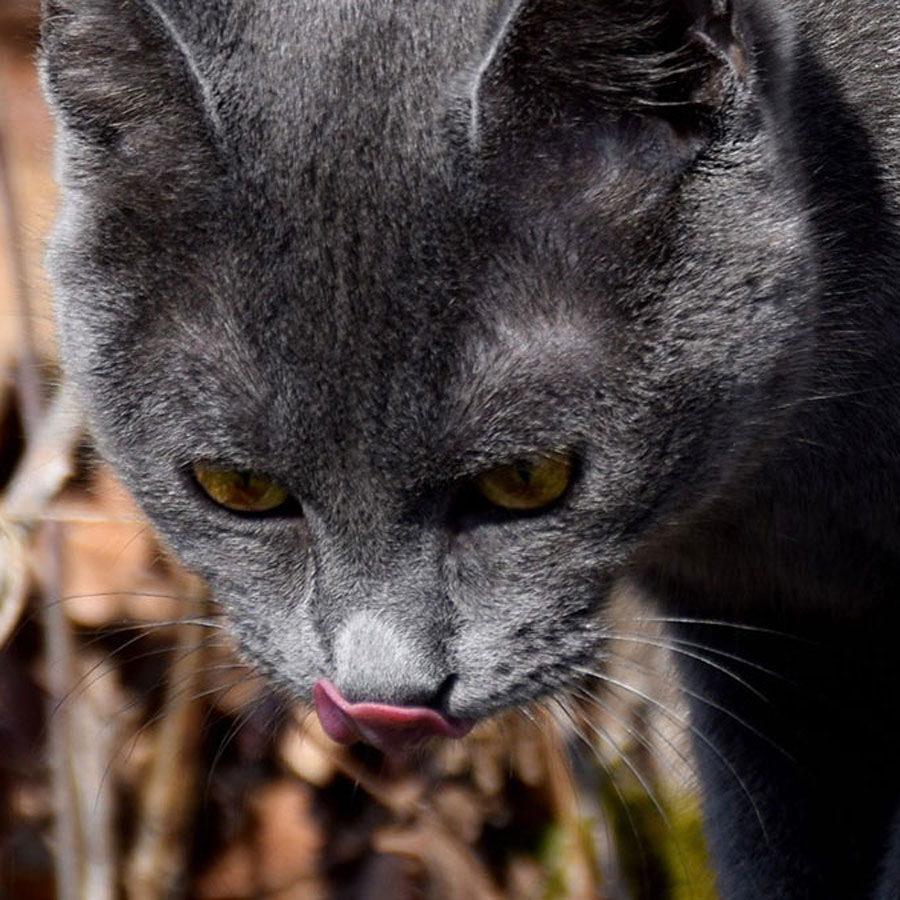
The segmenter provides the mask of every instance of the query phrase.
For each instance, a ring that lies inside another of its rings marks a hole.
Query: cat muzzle
[[[340,744],[350,744],[362,740],[386,752],[403,751],[433,737],[461,738],[471,730],[473,723],[447,716],[428,707],[407,707],[368,702],[352,703],[346,700],[328,679],[320,679],[313,688],[313,695],[317,713],[323,728],[330,738]]]

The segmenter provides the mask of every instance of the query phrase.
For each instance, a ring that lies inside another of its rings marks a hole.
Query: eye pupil
[[[482,474],[475,479],[475,486],[490,503],[501,508],[516,511],[533,511],[546,507],[563,495],[571,480],[573,465],[572,453],[556,452],[498,467]]]
[[[274,481],[258,473],[245,471],[204,463],[196,463],[193,467],[193,473],[196,481],[211,500],[232,512],[261,514],[274,512],[287,503],[290,498],[290,493],[286,488]]]

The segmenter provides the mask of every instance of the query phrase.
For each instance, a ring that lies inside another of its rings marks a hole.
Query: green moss
[[[553,825],[547,828],[540,845],[538,853],[538,857],[546,873],[543,896],[544,900],[561,900],[570,896],[566,874],[566,863],[571,853],[571,842],[565,830],[558,825]]]
[[[579,823],[577,831],[557,824],[552,825],[546,829],[538,850],[538,857],[546,874],[542,896],[542,900],[569,900],[584,891],[572,885],[572,873],[587,863],[591,871],[591,876],[595,885],[600,883],[599,871],[592,852],[593,844],[591,835],[592,823],[586,819]]]
[[[644,783],[620,761],[601,777],[600,798],[612,836],[622,873],[632,893],[633,900],[719,900],[709,864],[698,803],[688,798],[673,800],[663,786],[642,776]]]

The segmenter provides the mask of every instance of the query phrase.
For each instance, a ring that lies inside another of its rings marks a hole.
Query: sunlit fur
[[[57,115],[62,206],[50,254],[65,368],[80,392],[100,444],[164,537],[225,603],[245,652],[286,689],[302,697],[325,676],[350,700],[436,704],[453,717],[475,718],[575,689],[594,695],[613,633],[606,600],[623,583],[656,602],[685,681],[710,841],[725,899],[898,897],[900,749],[884,699],[899,684],[896,593],[900,587],[900,245],[897,233],[900,83],[900,10],[894,0],[629,0],[440,0],[259,3],[251,0],[45,0],[43,79]],[[545,514],[517,515],[468,503],[465,490],[479,473],[562,446],[577,454],[577,478]],[[268,474],[300,501],[302,518],[242,518],[206,502],[183,475],[200,458]]]

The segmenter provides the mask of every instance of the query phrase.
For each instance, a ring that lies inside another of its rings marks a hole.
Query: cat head
[[[434,705],[463,721],[560,689],[603,647],[607,593],[640,552],[742,474],[779,426],[772,411],[803,375],[815,268],[796,180],[785,100],[791,81],[788,29],[764,3],[694,0],[354,3],[256,4],[239,0],[46,0],[42,68],[59,125],[58,170],[64,196],[50,255],[64,362],[89,412],[100,446],[175,552],[210,581],[251,657],[300,696],[325,677],[350,701]]]

